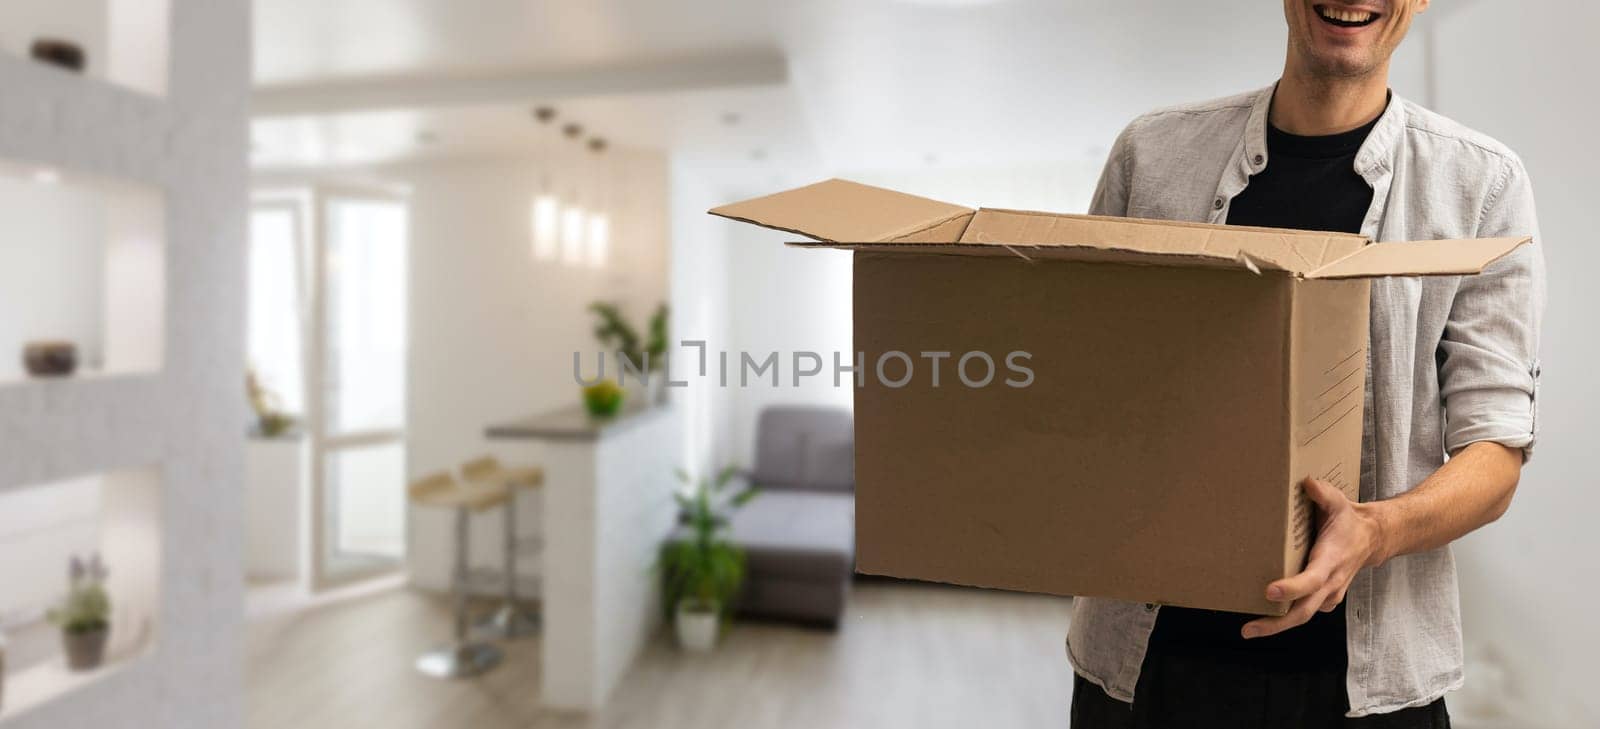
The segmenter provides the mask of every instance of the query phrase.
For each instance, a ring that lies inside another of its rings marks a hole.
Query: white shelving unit
[[[176,729],[234,727],[240,718],[242,587],[240,583],[242,438],[246,412],[242,391],[250,40],[248,0],[171,0],[133,5],[113,3],[108,21],[145,27],[153,37],[164,35],[164,75],[143,68],[142,81],[77,75],[0,53],[0,158],[11,163],[46,166],[160,190],[165,273],[158,291],[163,311],[160,368],[133,374],[0,383],[0,498],[16,489],[80,475],[138,469],[156,481],[148,496],[135,532],[158,534],[155,565],[143,586],[155,608],[149,646],[118,657],[99,671],[76,675],[48,662],[8,676],[0,727],[7,729],[142,725]],[[107,487],[108,500],[127,495]],[[117,553],[105,557],[115,571]]]
[[[105,679],[141,665],[150,656],[147,651],[132,656],[114,657],[101,667],[91,671],[70,671],[61,659],[45,662],[7,675],[5,687],[5,703],[0,708],[0,721],[9,724],[9,719],[25,717],[36,708],[95,685]]]

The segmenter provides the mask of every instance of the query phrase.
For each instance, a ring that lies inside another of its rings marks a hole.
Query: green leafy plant
[[[649,334],[645,344],[645,352],[649,355],[652,369],[664,368],[666,363],[666,354],[668,346],[668,306],[664,303],[657,306],[648,323]]]
[[[663,608],[670,615],[681,603],[692,609],[718,611],[726,619],[730,604],[742,585],[746,567],[744,550],[728,538],[726,520],[717,505],[723,501],[731,508],[742,506],[758,493],[753,486],[726,499],[726,491],[738,470],[730,466],[723,469],[712,479],[694,479],[681,468],[675,473],[684,487],[674,494],[680,509],[681,518],[688,528],[687,538],[670,542],[663,547],[660,564],[664,577]]]
[[[80,634],[96,632],[108,628],[111,606],[111,601],[104,587],[107,571],[98,554],[84,560],[74,556],[70,564],[70,586],[67,594],[59,605],[48,612],[47,618],[68,634]]]
[[[596,337],[602,344],[626,359],[630,365],[645,372],[661,371],[665,366],[668,334],[667,330],[668,308],[666,304],[660,304],[650,318],[644,336],[630,323],[616,304],[605,302],[595,302],[588,307],[599,319],[594,331]]]

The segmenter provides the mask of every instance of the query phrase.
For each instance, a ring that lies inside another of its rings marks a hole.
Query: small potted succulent
[[[583,388],[582,392],[584,404],[587,411],[593,418],[607,418],[613,416],[619,412],[624,401],[626,393],[614,380],[608,378]]]
[[[715,645],[721,623],[730,615],[731,603],[741,588],[745,574],[745,551],[728,538],[723,504],[730,508],[741,506],[758,492],[752,487],[727,498],[726,488],[737,472],[734,467],[726,467],[713,479],[693,480],[681,468],[677,474],[684,487],[674,494],[680,508],[680,520],[686,527],[682,537],[671,541],[663,547],[660,565],[664,577],[663,606],[672,618],[680,646],[692,652],[707,652]]]
[[[76,671],[94,670],[103,662],[106,645],[110,630],[110,599],[104,587],[107,571],[98,554],[84,560],[74,556],[71,561],[69,590],[62,603],[48,613],[48,619],[62,630],[63,644],[69,668]]]

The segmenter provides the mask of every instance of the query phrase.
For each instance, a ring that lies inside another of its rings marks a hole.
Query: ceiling
[[[685,89],[640,89],[598,95],[566,87],[559,98],[476,98],[470,103],[372,110],[310,108],[256,122],[256,157],[259,165],[346,164],[524,148],[537,133],[527,111],[536,102],[554,102],[565,116],[620,144],[652,147],[755,175],[806,162],[827,171],[1004,165],[1023,160],[1073,160],[1101,156],[1117,130],[1138,112],[1159,105],[1220,95],[1270,83],[1282,63],[1283,23],[1280,3],[1256,0],[658,0],[273,0],[256,4],[256,81],[264,92],[374,79],[397,83],[503,76],[705,57],[764,51],[787,61],[786,81]]]

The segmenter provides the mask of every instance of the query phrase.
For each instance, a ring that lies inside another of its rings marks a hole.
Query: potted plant
[[[608,418],[619,412],[625,398],[625,391],[613,380],[607,378],[582,389],[584,404],[587,411],[594,418]]]
[[[281,398],[274,392],[262,385],[254,368],[247,370],[246,383],[247,395],[257,420],[256,429],[259,435],[266,438],[273,438],[283,435],[295,424],[295,418],[283,410]]]
[[[718,511],[720,502],[736,508],[757,494],[753,487],[729,497],[725,493],[737,470],[730,466],[718,473],[714,479],[693,479],[681,468],[676,473],[683,486],[674,496],[680,508],[680,520],[686,527],[684,536],[664,545],[660,566],[664,574],[663,607],[673,618],[680,646],[692,652],[706,652],[714,646],[720,626],[729,614],[730,604],[742,585],[745,573],[745,552],[727,537],[726,518]]]
[[[61,604],[49,612],[48,619],[62,630],[63,642],[69,668],[76,671],[92,670],[102,663],[110,627],[110,599],[104,587],[107,571],[98,555],[94,555],[85,561],[75,556],[71,559],[69,592]]]
[[[647,382],[647,401],[661,405],[665,400],[665,384],[667,364],[667,331],[668,307],[663,303],[658,306],[648,322],[646,335],[641,336],[639,332],[627,319],[616,304],[596,301],[589,308],[600,319],[593,333],[601,343],[616,354],[619,379],[625,377],[626,366],[643,374]]]

